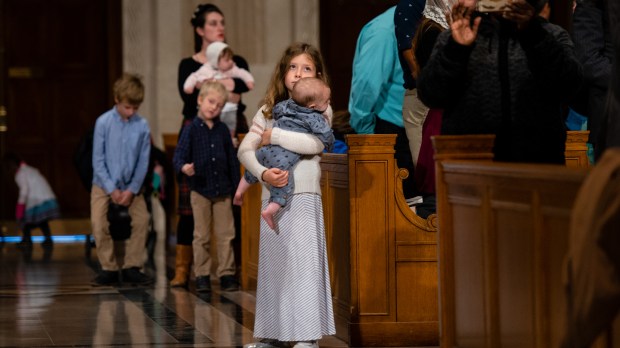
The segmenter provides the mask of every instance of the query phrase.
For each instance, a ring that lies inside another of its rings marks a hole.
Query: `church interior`
[[[177,184],[170,179],[168,199],[162,200],[144,251],[144,272],[155,280],[153,285],[91,286],[91,281],[101,269],[90,225],[90,195],[74,165],[75,152],[83,136],[93,128],[96,117],[113,105],[112,83],[124,70],[143,75],[147,93],[140,111],[150,124],[153,144],[172,159],[182,118],[176,78],[179,60],[192,54],[192,34],[189,16],[200,1],[98,0],[86,1],[0,0],[0,154],[17,151],[44,174],[58,197],[63,218],[50,222],[54,243],[53,248],[43,246],[43,235],[34,230],[32,249],[19,248],[20,230],[14,218],[17,185],[4,170],[0,174],[0,347],[241,347],[254,341],[261,194],[258,186],[250,188],[236,219],[235,258],[240,291],[223,291],[216,281],[211,292],[198,292],[192,279],[187,287],[169,287],[169,281],[174,275]],[[588,131],[568,131],[564,165],[493,163],[493,136],[438,136],[434,141],[438,212],[422,217],[410,208],[403,195],[403,181],[410,173],[398,167],[394,158],[395,134],[348,135],[348,154],[323,154],[321,161],[321,185],[336,335],[322,337],[320,347],[443,347],[560,347],[567,336],[567,319],[579,301],[567,290],[584,271],[571,266],[581,257],[601,258],[577,253],[571,242],[579,234],[574,217],[604,216],[614,208],[600,204],[576,214],[573,207],[591,206],[592,199],[611,203],[613,194],[620,194],[615,174],[595,168],[588,157]],[[256,79],[256,89],[243,95],[247,119],[254,115],[280,53],[290,42],[305,41],[321,47],[332,82],[332,106],[335,111],[347,109],[355,42],[363,24],[399,1],[351,0],[213,0],[226,14],[227,42],[247,60]],[[590,348],[620,347],[620,321],[607,322]],[[551,21],[569,30],[570,10],[565,1],[555,1]],[[601,229],[619,225],[609,215]],[[122,253],[124,239],[114,241]],[[610,182],[606,188],[594,183]]]

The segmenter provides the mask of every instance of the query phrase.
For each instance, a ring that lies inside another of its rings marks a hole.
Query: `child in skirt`
[[[260,164],[256,156],[256,151],[263,142],[281,146],[291,151],[306,155],[294,168],[294,191],[287,201],[287,205],[274,216],[279,233],[275,234],[263,219],[260,228],[259,254],[254,337],[259,341],[247,344],[244,348],[269,348],[283,346],[298,348],[318,348],[318,340],[327,335],[332,335],[336,333],[333,313],[322,202],[320,191],[320,154],[324,149],[324,144],[313,134],[287,131],[277,127],[273,128],[273,109],[276,104],[289,98],[296,83],[305,76],[319,78],[328,83],[328,78],[325,72],[322,56],[316,47],[304,43],[293,43],[285,51],[275,69],[262,106],[254,117],[251,128],[239,146],[238,156],[242,164],[264,184],[262,199],[263,210],[267,205],[269,196],[268,186],[282,187],[288,182],[289,172],[278,168],[268,168]],[[330,121],[333,113],[329,106],[324,114]]]
[[[4,159],[8,165],[10,170],[15,173],[15,180],[19,188],[19,194],[15,212],[15,216],[23,234],[22,240],[18,243],[18,247],[23,248],[32,248],[31,231],[36,228],[40,228],[45,238],[42,244],[43,248],[51,248],[53,244],[49,225],[49,221],[60,217],[60,212],[58,203],[54,194],[49,184],[43,175],[35,168],[29,165],[14,154],[7,154]]]

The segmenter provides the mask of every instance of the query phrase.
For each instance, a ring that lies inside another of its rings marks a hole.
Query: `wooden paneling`
[[[120,75],[122,62],[121,17],[120,0],[106,1],[59,0],[52,2],[41,0],[23,1],[1,1],[2,13],[0,20],[4,34],[0,36],[0,53],[3,61],[1,78],[3,87],[0,91],[6,103],[7,117],[6,144],[0,142],[0,155],[6,151],[15,152],[40,171],[46,177],[57,196],[63,218],[78,218],[89,217],[89,192],[83,188],[73,163],[72,158],[81,137],[94,126],[95,119],[112,106],[112,81]],[[17,192],[12,179],[0,181],[1,218],[12,218]]]
[[[490,162],[493,138],[465,137],[438,137],[434,139],[436,151],[440,254],[441,347],[558,347],[561,339],[566,310],[561,276],[563,259],[568,246],[568,224],[573,203],[587,170],[556,165],[496,163]],[[462,149],[474,149],[471,155],[464,154]]]
[[[241,283],[243,288],[247,290],[256,290],[258,267],[258,256],[260,232],[261,193],[262,185],[252,185],[246,192],[241,210],[241,216],[242,226],[241,250],[242,254],[241,259]],[[243,174],[243,166],[241,169]]]
[[[589,134],[589,131],[567,131],[566,149],[565,150],[566,165],[569,167],[580,168],[586,168],[590,166],[589,160],[587,155],[588,151],[587,142]]]
[[[349,207],[348,190],[348,159],[346,154],[323,154],[321,161],[322,174],[321,179],[321,185],[326,231],[326,237],[331,284],[332,297],[337,336],[348,340],[349,334],[349,325],[351,317],[350,272],[348,267],[350,260],[349,220],[348,215]]]
[[[436,215],[432,215],[427,219],[423,219],[413,213],[404,200],[402,190],[402,180],[408,176],[407,170],[400,170],[393,159],[395,135],[348,135],[347,140],[349,147],[349,180],[351,259],[351,334],[349,345],[354,346],[424,346],[438,344],[438,312]]]

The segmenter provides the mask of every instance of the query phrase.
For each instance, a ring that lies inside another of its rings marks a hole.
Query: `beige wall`
[[[177,72],[179,61],[193,53],[193,33],[189,20],[196,6],[204,1],[182,0],[123,0],[123,70],[142,74],[147,89],[145,101],[139,112],[148,119],[156,145],[162,147],[162,134],[179,132],[182,105],[177,89]],[[318,45],[318,17],[319,7],[318,0],[211,0],[225,13],[227,42],[236,53],[244,57],[248,62],[256,83],[254,90],[243,95],[244,103],[249,107],[245,114],[249,119],[253,116],[264,93],[272,71],[284,48],[294,41],[303,41]]]

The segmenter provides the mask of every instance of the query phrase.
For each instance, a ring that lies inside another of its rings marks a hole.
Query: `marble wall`
[[[203,1],[185,0],[123,0],[123,66],[125,71],[137,73],[143,75],[146,88],[146,98],[139,112],[149,120],[154,140],[157,146],[162,146],[162,133],[177,133],[180,128],[182,103],[177,90],[177,72],[179,61],[183,58],[193,54],[193,31],[189,21],[196,6]],[[303,41],[318,45],[319,37],[319,0],[215,0],[211,1],[225,13],[227,42],[235,52],[245,58],[256,81],[255,89],[243,95],[244,103],[249,107],[245,115],[251,120],[263,96],[271,74],[282,52],[293,41]]]

